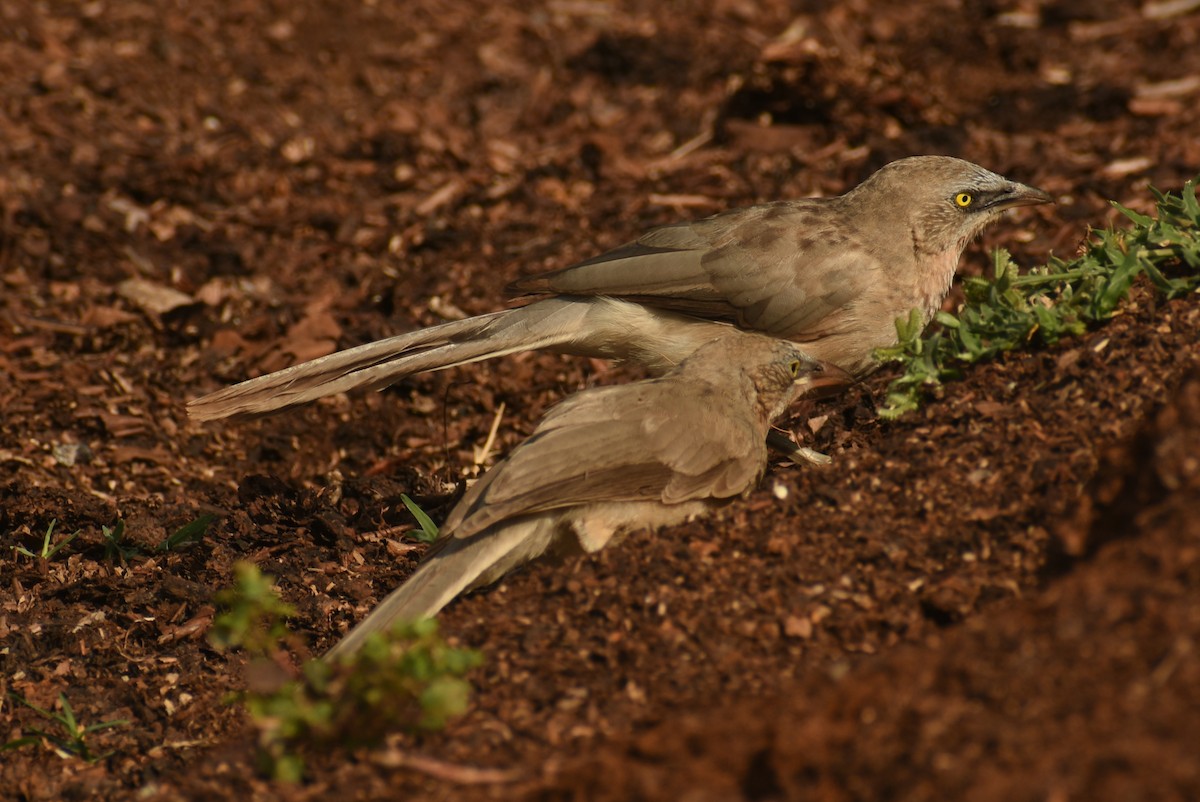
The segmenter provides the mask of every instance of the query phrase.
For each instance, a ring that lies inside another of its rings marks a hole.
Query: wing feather
[[[799,341],[812,341],[849,323],[855,300],[861,297],[883,268],[866,248],[861,247],[853,230],[829,230],[827,206],[839,199],[812,199],[769,204],[736,210],[702,220],[655,228],[634,242],[568,268],[519,281],[512,286],[519,292],[610,296],[711,319],[735,322],[742,326]]]
[[[468,492],[448,517],[444,529],[458,537],[469,537],[504,519],[593,502],[655,500],[676,504],[695,499],[728,497],[748,490],[766,462],[764,436],[745,403],[723,403],[707,382],[683,388],[677,382],[649,382],[606,388],[577,395],[555,408],[531,436],[481,478]]]

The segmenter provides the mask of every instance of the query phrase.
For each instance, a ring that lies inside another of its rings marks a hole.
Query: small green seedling
[[[259,762],[261,771],[277,779],[299,781],[304,773],[304,755],[332,749],[379,746],[390,731],[440,730],[449,719],[466,712],[470,688],[463,676],[483,661],[477,652],[449,647],[438,634],[436,622],[429,619],[411,624],[401,624],[389,633],[377,633],[366,640],[360,651],[335,663],[315,659],[304,664],[301,677],[268,693],[246,693],[243,701],[259,733]]]
[[[46,529],[42,546],[38,552],[34,552],[22,546],[18,545],[10,547],[16,552],[31,558],[47,561],[54,557],[58,552],[72,541],[79,535],[79,530],[64,537],[56,543],[52,543],[52,534],[57,522],[54,518]]]
[[[201,541],[212,521],[215,520],[215,516],[210,514],[204,514],[179,528],[165,538],[156,548],[161,552],[169,552]]]
[[[77,720],[70,704],[65,695],[60,693],[58,698],[63,713],[56,713],[40,708],[14,693],[12,697],[21,704],[33,710],[46,720],[58,724],[62,733],[50,732],[34,727],[27,728],[35,735],[24,736],[0,745],[0,751],[7,751],[43,742],[47,742],[60,757],[75,757],[90,763],[94,763],[109,757],[112,753],[95,754],[87,740],[88,736],[99,731],[129,724],[128,720],[113,720],[83,727]]]
[[[477,652],[452,648],[438,635],[436,622],[427,620],[397,626],[393,632],[373,634],[358,652],[335,662],[307,660],[293,679],[275,680],[275,688],[255,688],[239,695],[258,733],[260,770],[277,779],[297,782],[303,777],[306,754],[334,749],[378,745],[391,730],[435,730],[466,709],[470,689],[463,676],[482,661]],[[272,579],[247,562],[236,565],[236,586],[217,595],[218,601],[227,609],[216,617],[209,641],[222,650],[237,645],[257,654],[260,677],[285,676],[282,665],[268,658],[278,655],[288,634],[282,620],[293,612],[272,591]]]
[[[418,541],[425,543],[432,543],[438,538],[439,528],[427,514],[406,494],[401,494],[401,500],[417,521],[420,528],[413,534]]]
[[[104,540],[105,558],[112,562],[125,562],[134,557],[140,556],[140,550],[131,545],[127,545],[125,538],[125,524],[123,520],[118,520],[113,527],[101,526],[101,532]]]
[[[254,564],[244,561],[234,564],[235,583],[233,587],[217,592],[214,600],[225,609],[215,618],[213,627],[209,634],[209,642],[221,651],[240,646],[253,653],[263,655],[269,654],[286,634],[285,619],[296,614],[294,608],[281,600],[274,588],[274,578],[263,574]]]
[[[159,543],[155,550],[163,553],[170,552],[201,541],[208,527],[216,516],[205,514],[178,528]],[[125,562],[132,558],[142,556],[140,549],[127,543],[125,537],[125,522],[119,519],[113,527],[102,526],[101,530],[104,541],[105,555],[107,560]]]

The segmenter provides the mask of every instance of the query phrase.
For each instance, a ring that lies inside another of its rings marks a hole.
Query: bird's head
[[[795,399],[801,396],[835,387],[841,388],[854,381],[850,374],[830,363],[814,359],[793,343],[756,334],[739,332],[725,338],[712,349],[726,370],[741,370],[753,386],[758,408],[765,423],[769,423],[780,417]]]
[[[729,327],[726,332],[702,345],[677,367],[674,372],[686,372],[691,376],[710,383],[730,386],[737,384],[746,391],[752,391],[754,402],[765,424],[773,421],[799,396],[836,387],[842,387],[853,382],[851,375],[835,365],[813,358],[792,342]]]
[[[851,212],[889,235],[893,248],[910,243],[917,257],[952,256],[955,263],[967,243],[1004,211],[1016,207],[1052,203],[1052,197],[1042,190],[1013,181],[965,160],[942,156],[917,156],[890,162],[842,198]]]

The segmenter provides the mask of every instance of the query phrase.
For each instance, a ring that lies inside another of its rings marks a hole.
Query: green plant
[[[477,652],[449,647],[438,634],[436,621],[429,619],[410,624],[402,624],[390,633],[378,633],[367,640],[360,651],[336,663],[314,660],[304,664],[301,678],[287,683],[271,693],[246,693],[245,704],[259,732],[260,768],[277,779],[297,780],[303,775],[303,751],[336,747],[352,748],[377,745],[392,730],[434,730],[442,728],[449,719],[466,711],[470,689],[463,676],[482,661]]]
[[[304,754],[311,750],[375,745],[392,730],[437,729],[466,708],[469,688],[463,676],[482,661],[476,652],[451,648],[438,634],[436,622],[429,620],[397,626],[390,634],[378,633],[367,640],[361,650],[336,662],[310,660],[301,665],[298,676],[239,694],[258,733],[260,769],[274,778],[295,781],[304,775]],[[218,594],[218,601],[228,609],[217,616],[209,641],[222,649],[238,644],[257,654],[260,665],[278,651],[280,639],[287,634],[282,619],[292,611],[271,592],[272,580],[244,562],[236,567],[237,581],[234,588]],[[259,676],[287,676],[276,666],[256,672]]]
[[[101,532],[104,540],[105,558],[111,561],[119,561],[123,562],[140,555],[139,549],[126,543],[125,536],[125,524],[123,520],[118,520],[112,528],[101,525]]]
[[[319,662],[323,691],[354,700],[363,715],[350,711],[342,711],[343,726],[352,725],[372,710],[384,713],[374,723],[382,729],[398,727],[432,730],[442,728],[450,718],[466,711],[469,686],[462,678],[468,671],[482,664],[482,657],[477,651],[452,648],[440,636],[437,623],[433,618],[414,622],[401,622],[386,633],[379,633],[367,639],[359,652],[342,658],[335,667],[324,661]],[[360,730],[355,737],[379,737],[368,730]],[[418,710],[412,710],[406,700],[416,700]]]
[[[198,542],[202,539],[208,527],[216,517],[210,514],[205,514],[180,527],[167,536],[157,545],[156,550],[160,552],[170,552]],[[142,554],[139,548],[127,544],[125,537],[125,524],[123,520],[118,520],[113,527],[102,526],[101,530],[104,541],[105,558],[111,561],[127,561]]]
[[[29,557],[44,560],[50,559],[79,535],[79,530],[52,544],[52,534],[57,522],[55,518],[50,523],[46,530],[41,548],[38,552],[34,552],[20,545],[12,546],[13,551]]]
[[[1152,189],[1158,207],[1155,218],[1113,204],[1134,223],[1129,230],[1096,232],[1082,255],[1068,263],[1056,258],[1022,276],[1006,251],[994,252],[992,278],[969,278],[964,281],[966,301],[957,315],[939,313],[935,318],[941,327],[922,337],[921,320],[915,309],[908,319],[897,321],[898,345],[876,352],[881,361],[903,363],[905,372],[891,383],[880,416],[893,419],[918,407],[923,392],[961,375],[961,366],[993,358],[1001,353],[1035,344],[1051,345],[1112,317],[1138,277],[1145,274],[1157,292],[1171,299],[1200,289],[1200,210],[1195,179],[1186,183],[1180,195],[1163,194]]]
[[[245,561],[234,564],[235,583],[233,587],[217,592],[214,600],[225,609],[216,617],[208,638],[212,645],[221,650],[237,647],[262,655],[270,653],[287,632],[284,620],[295,614],[294,608],[282,601],[274,590],[274,579],[262,573],[254,564]]]
[[[206,532],[208,527],[216,516],[209,514],[204,514],[179,528],[165,538],[156,548],[161,552],[168,552],[200,541]]]
[[[79,723],[69,702],[64,694],[60,693],[58,698],[63,713],[56,713],[40,708],[15,693],[10,695],[21,704],[33,710],[45,719],[58,724],[62,734],[47,731],[34,727],[28,728],[35,735],[19,737],[0,746],[0,751],[6,751],[45,741],[49,743],[57,754],[62,757],[77,757],[90,763],[94,763],[107,757],[113,753],[94,754],[87,741],[87,737],[98,731],[129,724],[128,720],[114,720],[86,726]]]
[[[401,494],[401,500],[417,521],[420,528],[414,535],[415,539],[424,543],[431,543],[436,540],[439,534],[439,528],[427,514],[406,494]]]

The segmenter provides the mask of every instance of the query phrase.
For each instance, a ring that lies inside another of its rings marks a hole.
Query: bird
[[[596,552],[627,532],[677,524],[754,488],[768,463],[766,432],[798,394],[844,378],[789,342],[728,327],[664,375],[631,383],[586,389],[569,397],[551,409],[530,436],[474,483],[452,510],[414,574],[388,596],[325,655],[328,660],[355,653],[370,634],[390,628],[393,623],[432,617],[461,593],[492,583],[509,571],[541,556]]]
[[[188,415],[200,421],[257,417],[360,387],[380,389],[417,372],[442,369],[534,349],[619,360],[640,365],[651,375],[661,375],[730,325],[797,343],[811,356],[860,377],[877,366],[873,351],[897,343],[896,321],[916,309],[927,324],[946,297],[965,245],[1006,209],[1054,202],[1046,192],[1006,178],[970,162],[949,156],[912,156],[888,163],[841,196],[772,202],[651,229],[635,241],[569,267],[516,281],[509,289],[530,302],[525,305],[455,321],[357,346],[233,385],[190,401]]]

